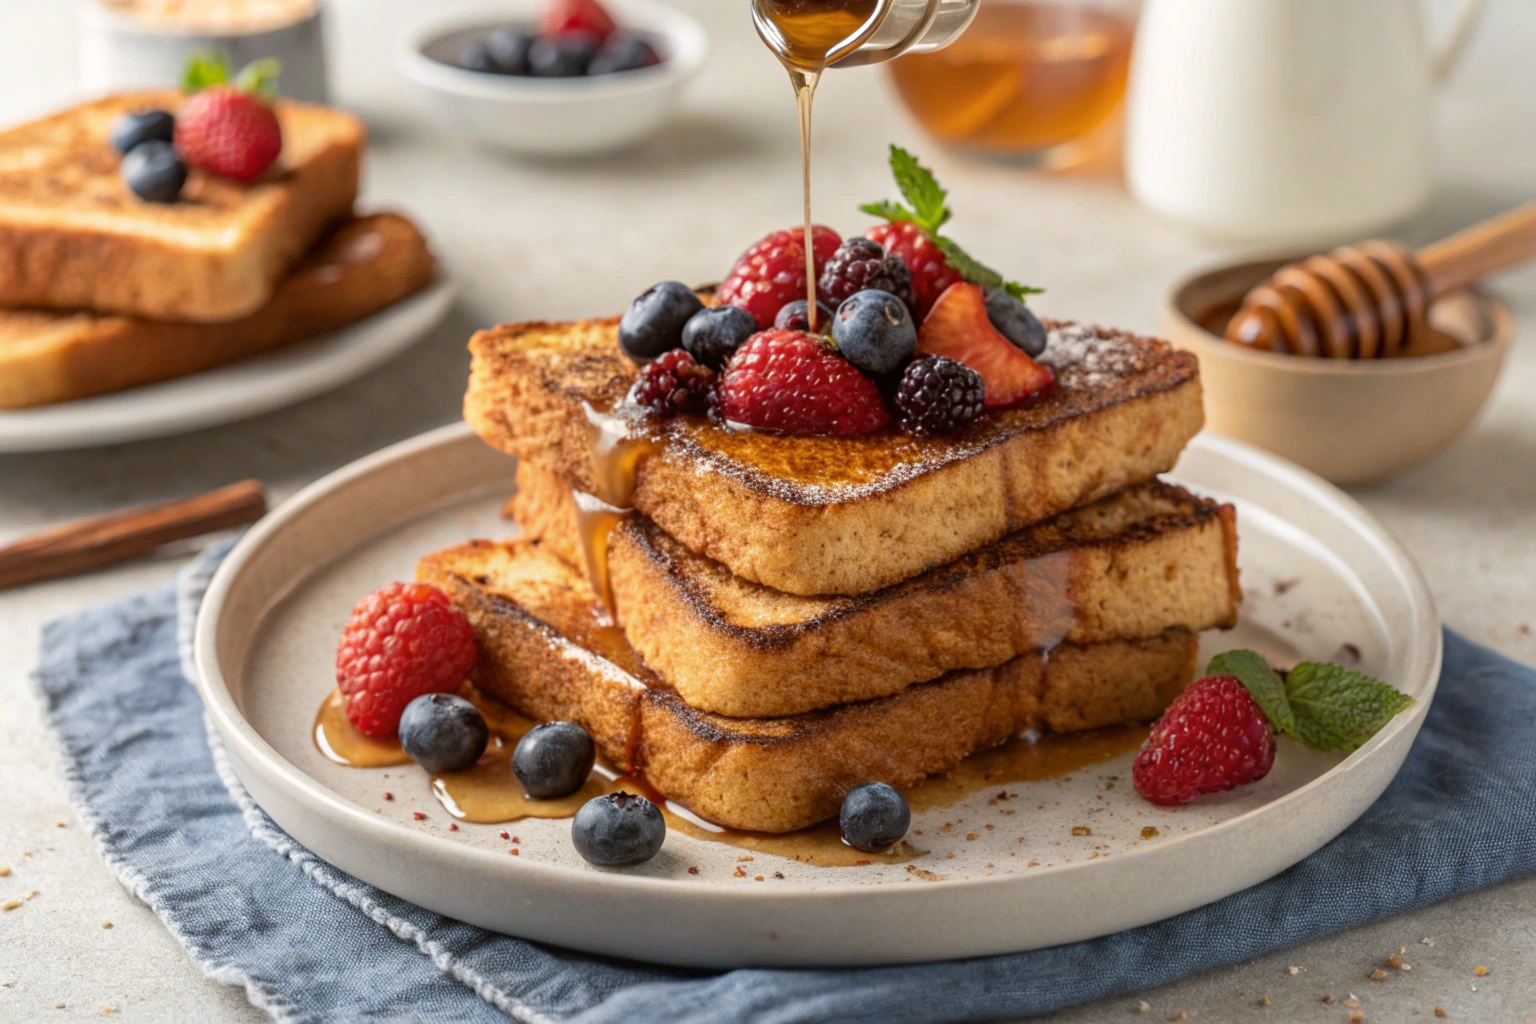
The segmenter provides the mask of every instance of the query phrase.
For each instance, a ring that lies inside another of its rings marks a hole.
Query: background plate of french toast
[[[424,236],[410,220],[396,213],[354,211],[367,133],[359,119],[339,110],[278,99],[272,106],[281,129],[281,150],[271,166],[249,183],[192,167],[176,195],[149,200],[135,193],[114,137],[126,119],[154,110],[175,114],[189,100],[178,91],[121,93],[0,132],[0,451],[48,450],[137,440],[226,422],[292,403],[349,380],[401,351],[439,320],[452,298]]]
[[[1039,401],[999,411],[950,436],[803,437],[726,430],[686,417],[655,424],[629,490],[635,512],[612,523],[600,572],[588,557],[595,521],[572,492],[600,492],[626,453],[606,437],[604,416],[634,380],[610,320],[509,325],[478,333],[463,425],[386,449],[319,482],[254,529],[221,568],[202,609],[195,644],[200,686],[235,772],[283,829],[328,861],[386,890],[457,919],[582,950],[691,966],[876,964],[925,961],[1055,945],[1158,920],[1255,884],[1315,851],[1365,810],[1395,774],[1422,722],[1439,672],[1439,628],[1424,584],[1402,549],[1351,500],[1317,478],[1240,444],[1202,435],[1198,366],[1157,339],[1058,322],[1040,359],[1057,382]],[[435,586],[472,625],[479,654],[466,692],[510,742],[535,719],[576,722],[591,736],[599,762],[577,798],[638,787],[666,813],[666,839],[652,859],[621,871],[591,867],[573,848],[572,801],[530,801],[489,781],[508,756],[491,748],[472,771],[446,775],[342,745],[332,730],[337,639],[358,596],[392,579]],[[1414,699],[1354,753],[1320,753],[1282,737],[1273,770],[1257,782],[1171,809],[1144,800],[1131,785],[1132,762],[1148,728],[1214,655],[1244,647],[1281,666],[1307,659],[1346,661]],[[902,791],[913,815],[904,840],[876,854],[843,843],[835,823],[846,792],[874,779]]]

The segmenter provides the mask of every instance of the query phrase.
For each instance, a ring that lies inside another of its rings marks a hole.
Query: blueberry
[[[438,774],[462,771],[472,767],[484,752],[488,741],[488,727],[479,710],[466,699],[447,693],[433,693],[417,697],[408,704],[402,714],[399,727],[400,743],[407,754],[429,773]]]
[[[139,197],[150,202],[171,203],[177,199],[187,179],[188,169],[169,142],[152,140],[139,144],[122,159],[121,174],[128,187]]]
[[[985,304],[988,316],[993,326],[1013,344],[1032,357],[1039,356],[1047,346],[1047,334],[1045,328],[1023,302],[999,288],[987,288],[985,292]]]
[[[660,850],[666,835],[666,825],[660,809],[645,797],[618,792],[594,798],[580,808],[572,821],[572,840],[579,854],[590,863],[604,867],[620,867],[636,865],[649,860]]]
[[[878,375],[890,373],[912,358],[916,348],[917,332],[905,302],[887,291],[863,290],[852,295],[841,304],[832,320],[832,337],[844,357],[856,367],[868,374]]]
[[[159,108],[142,111],[125,113],[115,120],[110,129],[110,140],[115,149],[122,154],[126,154],[142,143],[149,141],[171,142],[174,134],[175,120],[172,114]]]
[[[528,795],[537,799],[553,799],[567,796],[579,790],[586,782],[595,762],[595,749],[592,739],[585,729],[574,723],[558,721],[538,724],[524,735],[515,748],[512,761],[513,770]]]
[[[588,37],[578,34],[566,36],[541,37],[533,41],[528,54],[529,73],[537,77],[576,77],[585,75],[596,53],[596,48]]]
[[[840,814],[840,823],[844,839],[855,848],[868,852],[878,852],[888,848],[904,837],[910,825],[911,814],[907,802],[897,790],[882,782],[867,782],[854,787],[845,795]]]
[[[666,281],[652,287],[635,299],[622,317],[619,328],[619,343],[625,353],[639,361],[651,360],[681,345],[683,329],[690,319],[703,308],[703,304],[689,287],[677,281]]]
[[[593,59],[588,70],[589,75],[597,75],[638,69],[660,64],[660,56],[650,42],[638,35],[616,32],[604,45]]]
[[[496,73],[497,69],[483,40],[467,45],[460,50],[457,60],[457,66],[465,70],[484,73]]]
[[[781,308],[775,319],[775,329],[810,331],[809,320],[807,314],[809,307],[807,300],[801,299],[787,304]],[[825,335],[830,332],[833,318],[833,311],[824,303],[818,299],[817,306],[818,311],[816,333]]]
[[[527,32],[517,28],[508,27],[494,30],[486,38],[483,45],[493,71],[505,75],[524,76],[529,74],[529,53],[535,38]]]
[[[758,330],[755,317],[744,309],[731,305],[718,305],[698,311],[685,324],[681,337],[681,345],[700,363],[716,370],[721,369],[732,354],[744,341]]]

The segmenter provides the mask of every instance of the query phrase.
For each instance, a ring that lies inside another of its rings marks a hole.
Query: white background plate
[[[1419,702],[1350,757],[1316,754],[1283,739],[1274,771],[1263,782],[1175,811],[1141,802],[1129,785],[1130,754],[1060,779],[1007,787],[1022,797],[990,807],[987,794],[915,818],[927,855],[907,865],[819,869],[759,853],[736,878],[739,849],[671,834],[657,859],[637,869],[604,872],[583,864],[570,846],[568,821],[524,821],[508,827],[520,837],[521,856],[511,857],[499,826],[462,825],[454,832],[416,767],[366,771],[335,766],[315,751],[309,735],[315,709],[333,684],[334,643],[354,601],[387,580],[410,578],[417,558],[444,545],[514,532],[496,513],[512,482],[515,464],[456,425],[392,447],[326,477],[272,514],[240,543],[214,580],[197,627],[196,649],[201,691],[244,784],[280,825],[316,853],[352,874],[430,909],[493,929],[598,953],[693,966],[874,964],[935,960],[1051,946],[1148,923],[1212,901],[1268,878],[1320,847],[1363,812],[1393,778],[1422,723],[1440,670],[1440,633],[1431,600],[1417,571],[1396,543],[1352,500],[1314,476],[1238,443],[1203,435],[1192,444],[1172,477],[1196,490],[1237,502],[1245,602],[1241,627],[1205,638],[1203,656],[1237,646],[1253,646],[1280,661],[1334,657],[1345,643],[1359,648],[1362,667],[1410,693]]]
[[[239,420],[290,405],[353,380],[408,348],[441,320],[453,300],[454,288],[443,278],[425,290],[344,329],[269,353],[197,374],[106,395],[34,408],[0,411],[0,453],[68,450],[169,436]]]

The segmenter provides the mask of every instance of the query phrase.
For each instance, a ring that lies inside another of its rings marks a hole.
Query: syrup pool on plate
[[[757,853],[770,854],[817,866],[832,867],[905,862],[925,855],[915,834],[879,854],[860,851],[844,843],[835,819],[800,831],[778,834],[731,829],[708,822],[654,790],[641,776],[625,775],[600,760],[581,789],[569,797],[541,801],[527,796],[512,770],[511,757],[518,740],[536,723],[468,685],[461,693],[481,710],[492,733],[485,755],[468,771],[427,776],[432,793],[447,812],[460,822],[502,824],[530,818],[571,818],[588,799],[621,791],[647,796],[663,810],[669,832]],[[1060,777],[1135,750],[1147,736],[1145,726],[1117,726],[1075,734],[1020,737],[969,757],[951,771],[931,777],[904,792],[916,813],[941,809],[996,787],[1002,800],[1007,786]],[[356,768],[383,768],[410,762],[396,740],[377,740],[361,734],[346,720],[342,695],[334,690],[322,703],[314,723],[315,744],[330,760]]]

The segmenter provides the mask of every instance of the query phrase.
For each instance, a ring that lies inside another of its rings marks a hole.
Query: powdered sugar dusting
[[[1114,334],[1083,324],[1064,324],[1049,330],[1047,348],[1039,360],[1055,372],[1060,386],[1076,389],[1098,389],[1146,371],[1155,349],[1128,336]]]

